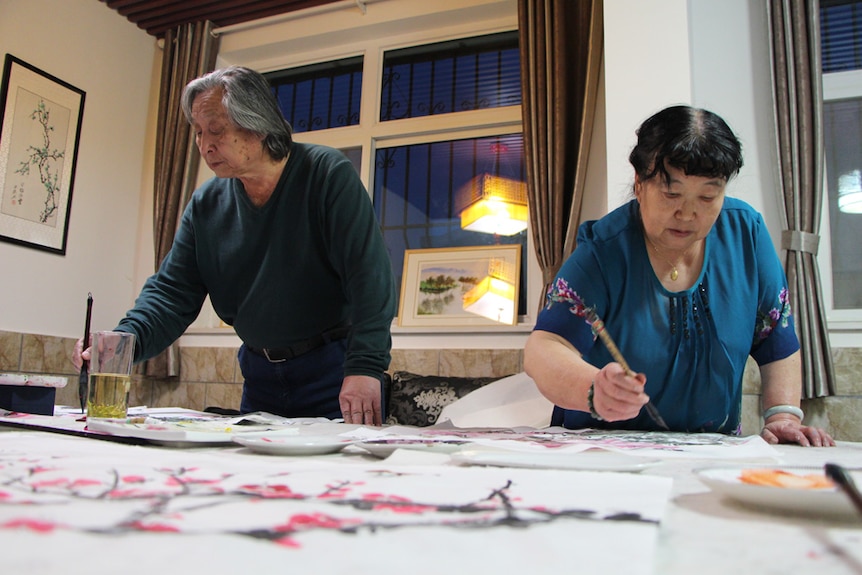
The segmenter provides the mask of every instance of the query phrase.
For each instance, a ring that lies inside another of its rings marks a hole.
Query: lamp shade
[[[517,298],[516,286],[513,280],[513,266],[504,260],[492,259],[489,264],[489,274],[481,280],[478,284],[463,295],[463,310],[470,312],[504,324],[515,325],[517,321],[517,316],[515,307]]]
[[[858,170],[854,170],[839,177],[838,188],[838,206],[840,211],[845,213],[862,214],[862,173]]]
[[[459,190],[457,197],[462,229],[508,236],[516,234],[526,229],[528,220],[528,208],[526,183],[490,174],[480,174],[472,179]]]

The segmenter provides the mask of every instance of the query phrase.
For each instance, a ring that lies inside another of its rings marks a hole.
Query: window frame
[[[824,170],[822,208],[821,212],[820,247],[818,255],[818,263],[821,270],[821,281],[825,309],[830,333],[838,337],[844,332],[862,333],[862,309],[838,309],[834,307],[832,272],[831,227],[829,208],[828,178],[826,172],[827,167],[824,161]],[[824,102],[852,98],[862,98],[862,69],[857,70],[826,73],[822,73],[822,92]],[[860,144],[862,144],[862,135],[860,135]]]

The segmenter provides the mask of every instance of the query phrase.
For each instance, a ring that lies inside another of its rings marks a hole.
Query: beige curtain
[[[183,89],[189,81],[214,69],[220,41],[213,34],[213,23],[199,22],[184,25],[166,32],[164,41],[158,113],[155,157],[154,238],[155,270],[159,267],[171,247],[180,216],[194,188],[198,171],[199,157],[190,128],[181,110],[180,100]],[[143,368],[144,375],[158,378],[179,377],[179,348],[176,342],[161,354],[146,362]]]
[[[791,303],[802,348],[803,380],[802,398],[807,399],[835,394],[835,379],[817,258],[821,214],[824,153],[823,149],[819,22],[819,1],[783,0],[770,0],[768,5],[772,55],[773,89],[775,100],[780,191],[784,207],[783,219],[782,249],[786,250],[785,267],[790,289]]]
[[[518,5],[522,87],[523,126],[529,203],[532,234],[545,286],[539,306],[543,305],[545,292],[565,260],[574,250],[582,203],[585,174],[591,139],[603,44],[602,0],[519,0]]]

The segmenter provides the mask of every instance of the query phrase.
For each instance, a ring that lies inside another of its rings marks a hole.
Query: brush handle
[[[628,375],[633,376],[634,374],[611,337],[605,329],[604,323],[601,319],[595,318],[592,324],[594,330],[602,340],[605,346],[615,361],[621,365]]]
[[[635,374],[631,369],[624,358],[613,340],[606,330],[603,321],[599,318],[595,312],[591,310],[590,316],[592,328],[601,339],[607,349],[615,361],[625,370],[626,374],[633,377]],[[669,431],[669,427],[664,420],[655,406],[649,401],[645,406],[647,413],[654,422],[661,428]]]
[[[82,358],[82,362],[79,377],[78,395],[82,413],[84,413],[85,409],[88,389],[88,371],[89,361]],[[93,299],[91,293],[88,293],[84,334],[82,341],[82,352],[86,349],[89,344],[90,336],[90,330]]]
[[[82,341],[82,351],[86,349],[89,344],[93,298],[91,293],[88,293],[85,322],[84,335]],[[82,371],[88,367],[88,361],[82,358]]]
[[[853,479],[848,471],[840,465],[832,463],[826,463],[824,469],[827,476],[842,489],[852,502],[858,511],[862,514],[862,497]]]

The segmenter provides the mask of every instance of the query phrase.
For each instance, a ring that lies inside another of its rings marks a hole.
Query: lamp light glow
[[[516,289],[513,279],[513,266],[504,260],[492,258],[489,264],[489,274],[463,296],[463,310],[470,312],[504,324],[515,325],[517,321],[515,303],[517,298]]]
[[[840,211],[845,213],[862,214],[862,174],[858,169],[839,176],[838,189],[838,206]]]
[[[458,191],[458,202],[462,229],[500,235],[510,236],[527,229],[528,209],[526,183],[490,174],[480,174],[472,179]]]

